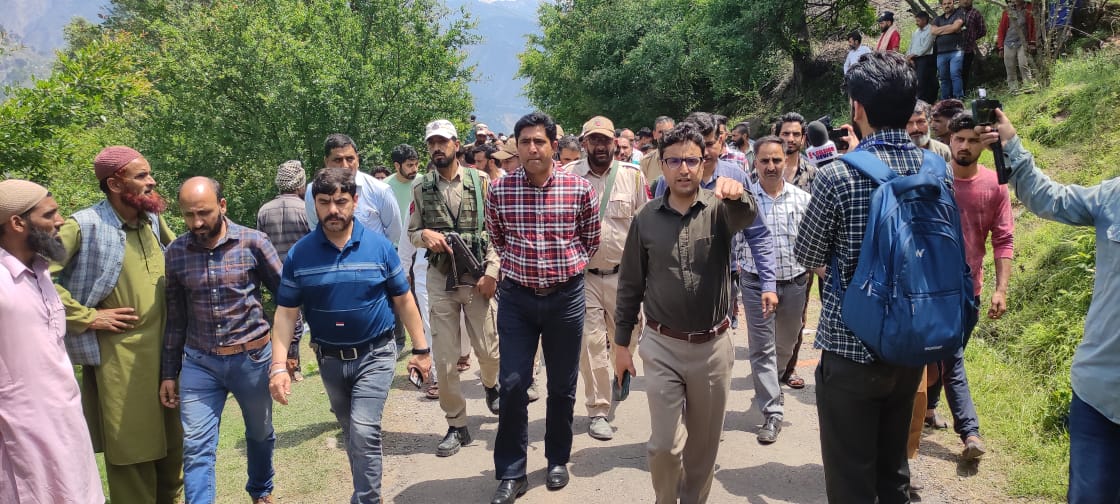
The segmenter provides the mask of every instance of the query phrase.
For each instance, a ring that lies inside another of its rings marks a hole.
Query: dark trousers
[[[861,364],[824,350],[816,372],[816,396],[827,497],[830,503],[874,503],[885,504],[908,503],[910,480],[906,449],[914,398],[924,367],[914,368],[894,366],[879,362]]]
[[[938,96],[939,86],[938,81],[936,56],[932,54],[925,56],[917,57],[913,60],[919,87],[918,97],[923,100],[932,105],[938,100]]]
[[[532,383],[534,359],[539,344],[542,348],[547,380],[545,455],[549,464],[565,464],[569,461],[573,439],[572,426],[585,311],[584,277],[578,276],[550,295],[540,296],[508,280],[502,281],[498,292],[497,324],[500,360],[499,376],[501,405],[494,454],[496,479],[514,479],[526,476],[528,413],[528,387]]]
[[[1120,480],[1116,476],[1117,467],[1120,466],[1120,426],[1083,401],[1074,393],[1070,408],[1069,422],[1070,454],[1068,501],[1072,504],[1120,504]]]
[[[954,429],[963,441],[970,435],[979,436],[979,425],[978,418],[971,395],[963,359],[964,349],[962,346],[952,358],[935,363],[939,370],[939,380],[927,386],[927,409],[936,409],[944,383],[945,394],[954,420]]]
[[[975,58],[975,53],[965,51],[961,74],[962,78],[962,89],[967,93],[968,88]]]

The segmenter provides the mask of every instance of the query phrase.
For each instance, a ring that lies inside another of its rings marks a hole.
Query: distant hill
[[[513,78],[519,65],[516,55],[524,49],[527,34],[539,31],[536,14],[540,0],[443,0],[453,14],[463,6],[477,23],[477,33],[482,41],[469,48],[468,62],[476,66],[478,81],[470,86],[479,120],[488,124],[494,131],[510,133],[517,118],[529,111],[529,106],[522,94],[525,81]],[[6,46],[23,45],[21,49],[0,56],[0,84],[26,84],[32,75],[45,76],[53,59],[53,51],[64,45],[63,28],[74,16],[82,16],[93,22],[98,22],[97,16],[107,4],[108,0],[2,0],[5,5],[0,25],[10,36]]]

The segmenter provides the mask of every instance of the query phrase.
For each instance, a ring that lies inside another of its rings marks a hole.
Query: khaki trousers
[[[496,302],[476,293],[473,287],[461,287],[451,292],[445,291],[446,276],[433,267],[428,268],[427,287],[429,300],[431,336],[435,363],[440,380],[439,389],[439,401],[450,427],[466,427],[466,402],[461,391],[459,372],[456,367],[459,358],[464,326],[479,363],[482,384],[488,388],[496,386],[499,367],[498,339],[495,320]]]
[[[734,358],[734,348],[729,332],[703,344],[689,343],[659,334],[645,327],[639,351],[644,366],[646,387],[651,420],[651,436],[647,446],[650,470],[657,504],[700,504],[706,502],[713,482],[714,470],[724,419]]]
[[[585,290],[586,310],[583,335],[583,346],[580,359],[580,374],[584,382],[586,405],[589,417],[604,416],[609,414],[612,402],[612,388],[613,352],[609,349],[614,340],[615,328],[614,311],[615,313],[618,274],[602,276],[588,273],[585,277]],[[629,347],[632,353],[637,345],[638,339],[635,334]]]

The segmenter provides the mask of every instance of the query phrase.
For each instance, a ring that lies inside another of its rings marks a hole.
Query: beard
[[[444,156],[438,158],[434,157],[431,160],[434,166],[441,169],[448,168],[455,159],[455,156],[448,156],[444,155]]]
[[[970,166],[976,163],[979,157],[972,157],[971,153],[958,153],[954,156],[954,160],[957,165],[964,167]]]
[[[27,240],[27,244],[30,249],[37,254],[49,260],[56,262],[62,262],[66,257],[66,250],[60,238],[56,235],[52,236],[51,232],[31,227]]]
[[[121,200],[126,204],[141,211],[159,214],[163,213],[166,209],[167,203],[157,191],[153,190],[146,194],[127,192],[121,193]]]
[[[414,180],[418,173],[418,169],[417,171],[413,171],[407,174],[402,172],[401,174],[405,179],[410,180]]]
[[[224,229],[225,225],[224,215],[217,220],[216,225],[191,231],[197,239],[208,242],[220,236]]]
[[[931,139],[931,135],[928,129],[926,132],[916,137],[912,135],[912,140],[917,147],[923,148],[928,145]]]

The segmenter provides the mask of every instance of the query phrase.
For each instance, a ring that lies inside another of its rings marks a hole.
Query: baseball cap
[[[494,159],[503,160],[518,156],[516,146],[516,142],[513,138],[509,138],[503,145],[501,149],[491,155]]]
[[[426,125],[425,141],[434,136],[438,136],[449,139],[458,138],[456,127],[451,122],[445,119],[440,119],[431,122]]]
[[[879,22],[888,21],[894,22],[895,21],[893,12],[889,11],[885,11],[878,19]]]
[[[611,120],[603,116],[596,116],[593,117],[583,124],[583,126],[580,137],[583,138],[592,133],[596,133],[604,135],[610,138],[614,138],[614,126]]]

